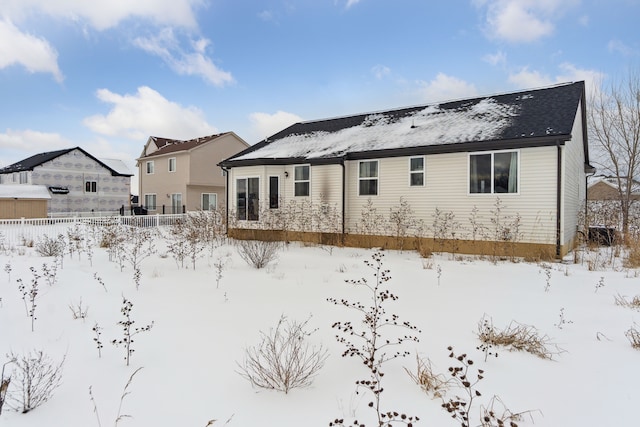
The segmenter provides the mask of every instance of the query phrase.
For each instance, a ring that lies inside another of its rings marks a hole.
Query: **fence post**
[[[159,218],[160,217],[158,213],[156,213],[155,220],[155,226],[158,227],[159,227],[160,223]]]

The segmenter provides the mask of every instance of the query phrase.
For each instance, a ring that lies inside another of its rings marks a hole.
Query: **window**
[[[176,170],[176,158],[174,157],[168,159],[168,171],[171,172],[175,172]]]
[[[146,173],[149,174],[154,174],[154,161],[147,161],[146,164]]]
[[[424,168],[425,158],[423,157],[414,157],[410,159],[410,186],[424,186],[425,179],[425,166]]]
[[[259,178],[242,178],[236,180],[236,197],[237,219],[242,220],[257,221],[259,218]]]
[[[359,163],[359,195],[378,195],[378,161],[363,161]]]
[[[269,209],[277,209],[279,206],[279,176],[269,176]]]
[[[301,166],[294,166],[294,196],[309,196],[310,192],[310,165],[303,165]]]
[[[22,184],[27,184],[28,182],[28,172],[24,171],[19,173],[19,183]]]
[[[173,193],[170,198],[171,200],[171,213],[173,214],[177,214],[184,213],[182,204],[181,193]]]
[[[510,151],[508,152],[499,152],[483,154],[473,154],[469,156],[469,181],[470,185],[469,190],[470,193],[518,193],[518,151]]]
[[[217,206],[217,194],[215,193],[202,193],[202,210],[215,210]]]
[[[144,199],[144,205],[143,207],[148,210],[154,211],[157,209],[156,200],[156,194],[145,194]]]
[[[91,181],[87,180],[86,182],[85,180],[85,193],[96,193],[97,191],[97,181]]]

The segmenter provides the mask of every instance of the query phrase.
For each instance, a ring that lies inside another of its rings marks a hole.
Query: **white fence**
[[[60,234],[66,234],[67,230],[77,225],[88,226],[116,223],[133,226],[146,227],[157,227],[171,225],[184,218],[185,214],[174,214],[162,215],[159,214],[155,215],[123,216],[85,217],[64,218],[10,219],[0,220],[0,243],[9,246],[28,244],[36,241],[44,236],[55,237]]]

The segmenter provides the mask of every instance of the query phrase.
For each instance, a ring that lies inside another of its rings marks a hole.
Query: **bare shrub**
[[[476,334],[482,344],[487,345],[503,347],[510,351],[524,351],[544,359],[552,360],[554,356],[564,351],[555,344],[551,342],[547,335],[540,335],[539,331],[533,326],[521,324],[517,322],[513,321],[503,330],[499,330],[493,326],[491,319],[484,316],[478,323],[478,330]]]
[[[27,413],[46,402],[52,397],[55,390],[60,386],[62,377],[62,371],[65,359],[58,363],[53,361],[45,354],[41,350],[37,350],[24,355],[19,356],[12,353],[8,356],[12,361],[15,368],[12,381],[12,388],[9,392],[9,406],[14,409],[23,413]]]
[[[625,332],[625,336],[627,337],[633,348],[638,349],[640,349],[640,330],[636,329],[635,325],[629,329]]]
[[[317,373],[323,366],[328,355],[326,350],[321,346],[315,346],[310,344],[307,339],[316,330],[308,331],[308,325],[309,319],[301,322],[287,320],[286,316],[282,315],[276,326],[267,333],[261,332],[261,340],[259,345],[245,348],[245,357],[242,364],[238,363],[241,376],[250,381],[252,385],[267,389],[273,389],[287,393],[292,389],[309,386]]]
[[[68,306],[72,314],[72,317],[74,320],[81,319],[83,320],[87,318],[88,308],[85,304],[84,306],[81,297],[77,303],[70,303]]]
[[[148,325],[141,327],[133,327],[134,321],[131,316],[133,304],[132,302],[128,300],[123,296],[123,304],[121,311],[123,319],[116,323],[122,327],[122,338],[112,340],[112,344],[116,346],[122,346],[125,350],[125,357],[126,365],[129,366],[130,362],[130,358],[134,351],[132,347],[133,341],[134,343],[133,337],[139,333],[149,331],[153,327],[154,323],[153,321]]]
[[[2,370],[0,372],[0,414],[2,413],[2,409],[6,400],[8,388],[11,382],[11,376],[5,377],[5,369],[8,364],[12,363],[11,359],[9,362],[5,362],[2,366]]]
[[[271,262],[276,261],[280,247],[280,243],[275,241],[246,240],[239,241],[237,249],[240,256],[247,264],[255,268],[260,269],[265,267]]]
[[[616,305],[637,310],[640,310],[640,295],[637,295],[630,299],[625,296],[620,295],[619,293],[614,296],[615,303]]]
[[[64,255],[65,247],[65,242],[63,236],[59,235],[58,237],[54,238],[45,235],[39,238],[34,248],[37,254],[44,257],[61,257]]]
[[[452,380],[447,378],[444,374],[434,372],[430,360],[421,358],[417,354],[416,358],[417,368],[415,373],[405,368],[405,370],[410,377],[420,386],[422,390],[433,398],[443,398],[452,385]]]

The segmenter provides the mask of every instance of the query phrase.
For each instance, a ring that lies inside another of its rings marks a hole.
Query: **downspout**
[[[562,196],[562,147],[559,142],[556,143],[557,149],[557,198],[556,233],[556,257],[560,259],[561,249],[561,218]]]
[[[346,176],[344,158],[343,156],[340,163],[342,168],[342,213],[341,217],[342,221],[341,230],[342,243],[344,244],[345,232],[345,211],[346,191],[345,178]]]
[[[226,182],[225,187],[225,199],[226,197],[225,209],[226,233],[228,238],[229,220],[229,205],[230,201],[229,186],[229,169],[226,168],[222,166],[221,167],[225,175]]]

